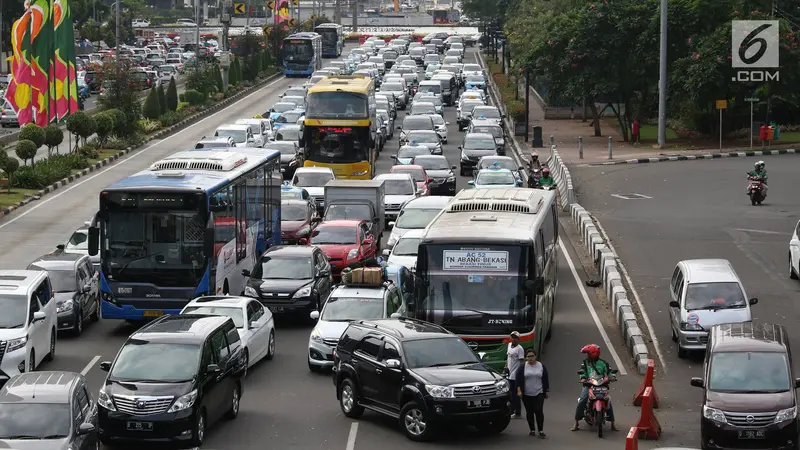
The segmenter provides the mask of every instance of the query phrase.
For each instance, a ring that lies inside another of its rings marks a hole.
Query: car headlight
[[[510,392],[509,391],[509,384],[507,380],[499,380],[495,385],[498,394],[502,394]]]
[[[74,303],[72,299],[71,299],[64,301],[62,304],[57,306],[57,313],[67,312],[72,310],[74,306]]]
[[[793,407],[791,408],[785,409],[778,412],[774,420],[775,424],[776,423],[795,419],[797,415],[797,407]]]
[[[244,295],[250,297],[257,298],[259,297],[258,293],[254,288],[250,286],[246,286],[244,291]]]
[[[105,389],[101,389],[98,394],[97,400],[98,406],[106,409],[110,411],[116,411],[116,409],[112,399],[110,395],[108,395]]]
[[[310,338],[311,340],[315,342],[320,343],[322,342],[322,339],[321,334],[317,328],[314,328],[311,333]]]
[[[448,176],[446,180],[446,182],[455,182],[455,176]]]
[[[690,324],[692,323],[681,322],[680,325],[680,329],[683,331],[704,331],[704,328],[698,324]]]
[[[454,398],[454,388],[449,386],[429,385],[425,385],[426,389],[431,396],[435,398]]]
[[[468,156],[464,153],[462,151],[461,156],[461,160],[463,161],[467,161],[469,160]]]
[[[301,288],[294,294],[293,298],[297,298],[308,297],[311,293],[311,285],[308,285]]]
[[[367,174],[369,172],[366,170],[362,171],[354,172],[350,175],[353,176],[362,176]]]
[[[703,406],[703,416],[708,419],[720,423],[727,423],[726,419],[723,412],[719,410],[705,406]]]
[[[6,352],[11,352],[22,348],[26,346],[28,340],[28,336],[18,338],[7,341]]]
[[[168,413],[172,413],[184,410],[192,407],[195,403],[197,399],[198,394],[197,390],[194,390],[189,393],[181,396],[177,398],[169,408]]]
[[[387,242],[387,247],[392,247],[396,243],[398,239],[398,235],[395,234],[391,234]]]
[[[356,248],[350,250],[347,256],[347,260],[352,259],[356,257],[358,253],[358,249],[354,249]]]

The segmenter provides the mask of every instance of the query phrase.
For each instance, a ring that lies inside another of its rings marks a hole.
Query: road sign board
[[[273,0],[269,0],[267,3],[267,9],[271,11],[273,11],[275,10],[276,2]]]
[[[295,26],[296,22],[294,18],[292,18],[288,21],[288,25],[292,27]]]
[[[727,100],[716,100],[716,109],[721,110],[727,109]]]
[[[273,27],[266,25],[262,28],[264,35],[271,36],[272,28]]]
[[[246,4],[244,3],[235,3],[234,6],[234,13],[237,14],[246,14]]]
[[[758,98],[744,98],[745,102],[758,102],[761,100]]]

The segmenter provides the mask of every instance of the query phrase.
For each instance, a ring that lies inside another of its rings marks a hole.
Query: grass
[[[93,158],[88,160],[89,164],[92,165],[107,158],[117,154],[121,152],[121,150],[108,149],[98,150],[98,158]],[[83,169],[79,170],[72,170],[72,174],[81,173]]]
[[[640,142],[649,142],[651,141],[656,142],[658,139],[658,127],[654,125],[640,125]],[[667,127],[666,132],[666,138],[668,141],[671,140],[678,139],[678,134],[673,130]]]
[[[13,189],[10,192],[4,187],[0,189],[0,209],[4,209],[10,206],[15,205],[22,201],[26,199],[26,194],[33,195],[39,191],[36,189],[23,189],[19,188]]]

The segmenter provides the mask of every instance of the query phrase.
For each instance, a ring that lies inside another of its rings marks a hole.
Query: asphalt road
[[[702,352],[684,360],[677,358],[677,344],[672,342],[668,316],[669,282],[677,261],[698,258],[724,258],[730,261],[742,280],[749,297],[759,297],[759,303],[751,308],[756,321],[779,323],[789,326],[792,346],[800,346],[800,334],[793,332],[793,327],[800,319],[800,308],[796,302],[800,283],[788,277],[788,243],[800,212],[800,200],[797,196],[797,174],[800,170],[800,157],[789,155],[765,158],[770,178],[769,196],[762,206],[751,206],[747,196],[745,172],[751,169],[755,158],[743,158],[634,165],[577,167],[570,169],[577,184],[578,201],[596,216],[604,227],[630,275],[652,323],[669,372],[657,381],[656,387],[666,386],[671,394],[665,403],[676,416],[668,423],[686,436],[683,443],[697,445],[699,438],[699,406],[702,390],[689,387],[689,378],[702,373]],[[622,199],[613,195],[639,194],[652,198]]]
[[[274,360],[261,363],[249,372],[238,419],[210,430],[203,449],[261,450],[266,445],[276,448],[355,450],[406,449],[410,445],[393,422],[368,412],[358,423],[346,418],[341,413],[329,376],[309,373],[305,359],[310,326],[287,323],[278,318],[277,353]],[[96,211],[96,195],[105,186],[121,178],[143,169],[162,157],[191,146],[201,137],[210,133],[219,125],[262,112],[289,86],[301,84],[304,80],[280,79],[253,94],[176,134],[133,153],[107,169],[64,188],[0,222],[0,270],[24,267],[34,256],[51,251],[57,244],[62,243]],[[551,375],[551,395],[546,405],[548,441],[528,437],[525,420],[514,420],[506,433],[486,439],[472,431],[454,431],[427,447],[441,449],[453,446],[498,450],[533,445],[552,449],[590,445],[602,450],[623,449],[625,432],[610,433],[601,442],[589,431],[569,433],[579,388],[575,374],[581,358],[580,347],[590,342],[605,344],[586,304],[598,305],[592,289],[587,295],[575,280],[579,276],[581,286],[586,278],[579,262],[574,276],[569,261],[578,261],[570,242],[577,238],[562,231],[562,241],[569,254],[569,260],[561,253],[559,270],[560,282],[553,335],[542,357]],[[40,370],[56,369],[84,372],[93,393],[98,391],[106,374],[98,368],[98,361],[112,360],[134,327],[110,319],[89,326],[80,338],[60,338],[55,361],[41,366]],[[632,426],[638,416],[636,410],[629,406],[630,398],[640,381],[625,357],[622,369],[628,372],[613,388],[617,416],[621,428]],[[457,165],[458,147],[462,138],[455,125],[455,108],[445,108],[445,119],[453,124],[443,153]],[[600,309],[599,315],[614,346],[621,352],[621,341],[607,312]],[[392,163],[390,156],[398,145],[393,140],[380,155],[379,172],[388,171]],[[458,177],[458,188],[467,188],[467,177]],[[610,351],[604,346],[605,356],[611,362]]]

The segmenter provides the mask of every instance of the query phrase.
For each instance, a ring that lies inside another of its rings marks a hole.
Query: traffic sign
[[[744,100],[747,102],[758,102],[761,100],[758,98],[745,98]]]
[[[262,28],[264,35],[269,36],[270,36],[272,32],[272,27],[270,26],[266,25]]]
[[[276,2],[273,0],[269,0],[267,3],[267,9],[271,11],[274,11],[276,8]]]
[[[237,14],[246,14],[246,4],[244,3],[235,3],[234,6],[234,13]]]
[[[721,110],[727,109],[727,100],[716,100],[716,109]]]
[[[290,18],[292,19],[289,19],[288,24],[290,27],[294,27],[296,23],[295,19],[294,18]]]

